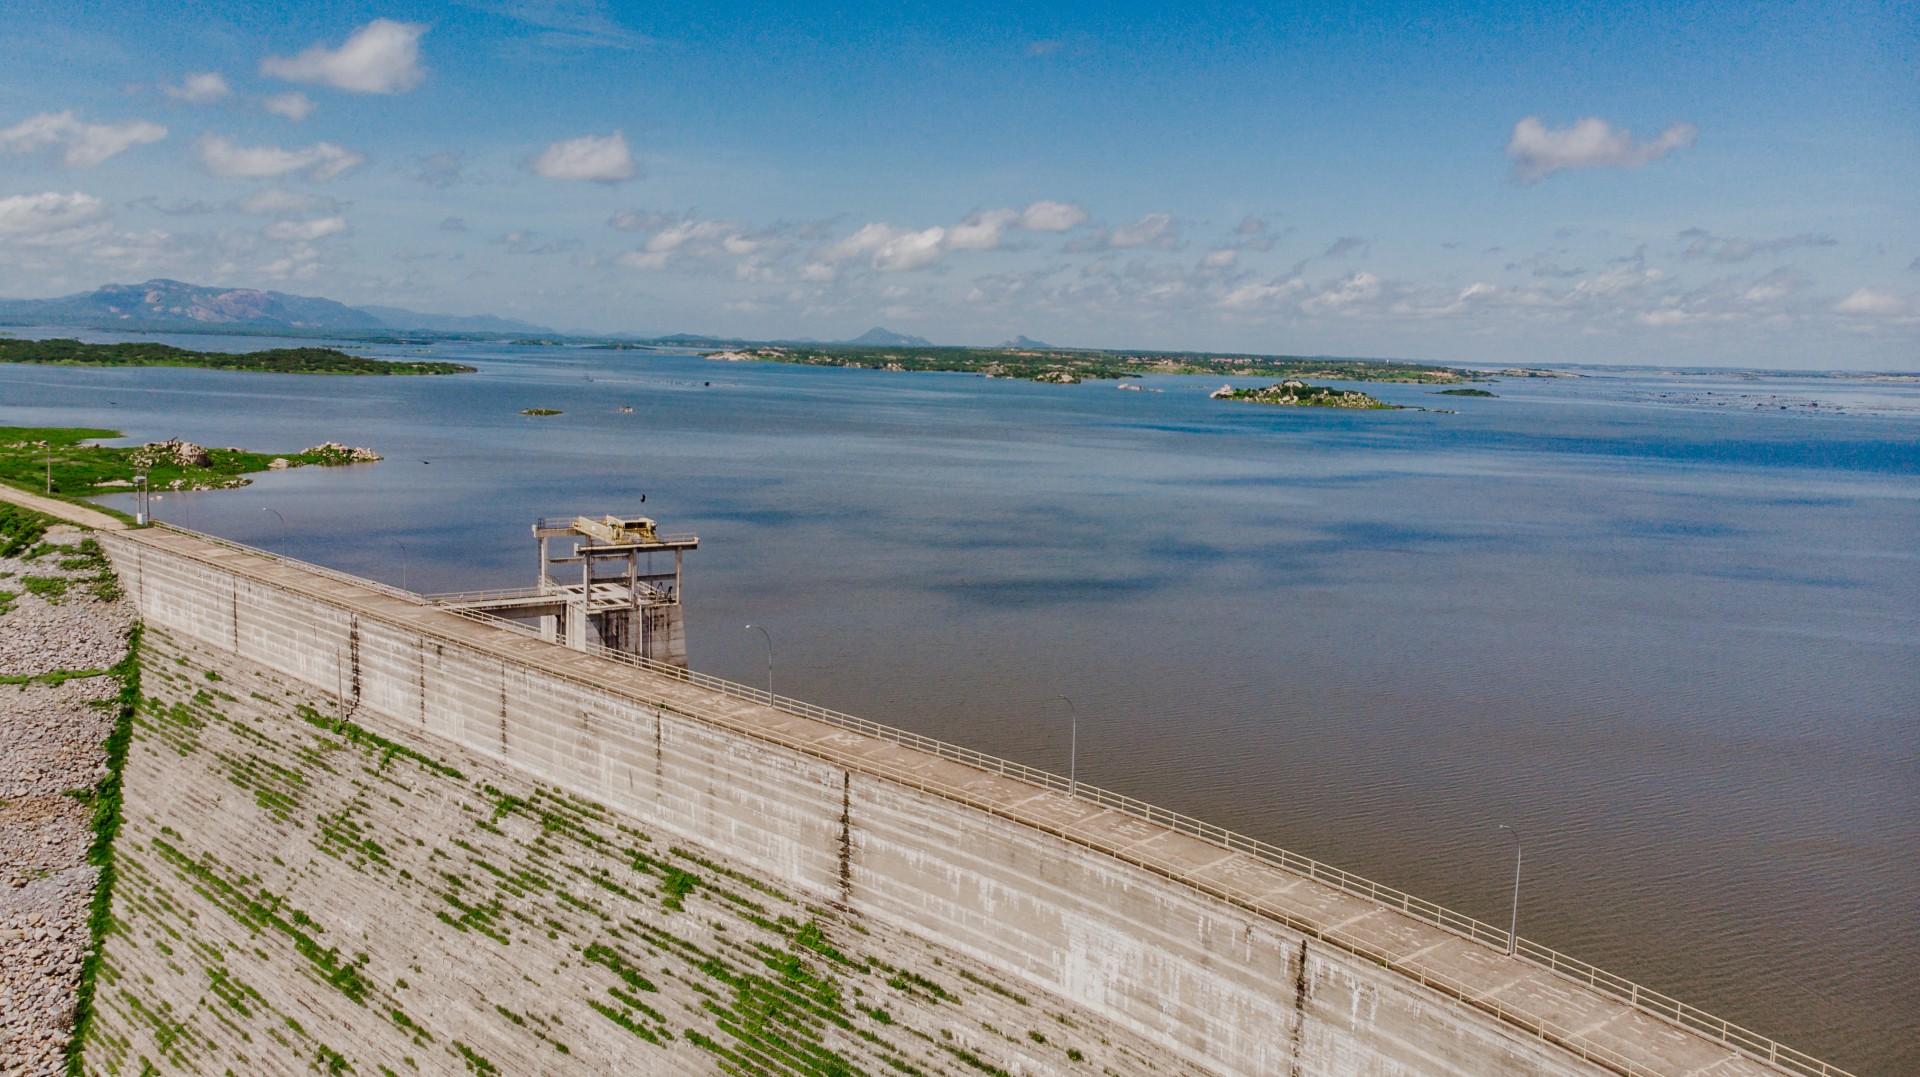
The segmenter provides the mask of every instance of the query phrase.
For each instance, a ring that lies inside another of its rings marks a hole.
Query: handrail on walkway
[[[1246,853],[1290,872],[1369,899],[1450,932],[1506,951],[1511,940],[1515,955],[1656,1016],[1669,1020],[1751,1057],[1809,1077],[1854,1077],[1844,1070],[1650,988],[1438,904],[1263,841],[1122,794],[1013,761],[706,674],[592,644],[582,652],[736,698],[952,760],[1135,817],[1231,851]],[[1479,998],[1479,992],[1422,966],[1397,959],[1371,945],[1269,907],[1254,895],[1225,895],[1238,904],[1259,909],[1479,1007],[1530,1028],[1542,1036],[1622,1073],[1655,1077],[1644,1068],[1569,1031]],[[537,628],[478,610],[438,607],[422,596],[375,581],[170,524],[157,523],[153,526],[199,539],[233,551],[289,565],[414,604],[540,640]],[[1188,883],[1222,893],[1217,883]],[[963,791],[949,790],[943,794],[970,800]],[[925,779],[913,778],[908,784],[925,784]]]

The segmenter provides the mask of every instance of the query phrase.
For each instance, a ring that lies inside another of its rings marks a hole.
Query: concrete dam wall
[[[464,618],[383,590],[163,529],[101,535],[143,622],[141,704],[124,773],[124,819],[86,1067],[97,1073],[630,1073],[1761,1074],[1781,1071],[1603,992],[1396,910],[1143,819],[929,753]]]

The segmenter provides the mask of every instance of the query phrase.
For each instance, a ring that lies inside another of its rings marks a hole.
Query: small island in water
[[[37,340],[0,338],[0,362],[82,366],[162,366],[254,372],[339,375],[437,375],[475,372],[475,367],[445,361],[389,361],[354,355],[332,348],[308,347],[271,349],[246,353],[198,352],[150,342],[95,344],[64,338]]]
[[[1209,396],[1214,399],[1227,399],[1282,406],[1401,410],[1401,406],[1384,402],[1363,392],[1311,385],[1296,379],[1290,379],[1261,388],[1236,389],[1230,385],[1224,385]]]
[[[0,479],[25,489],[75,497],[132,489],[135,474],[147,474],[150,490],[204,490],[234,488],[251,484],[246,474],[310,466],[334,466],[381,460],[379,453],[330,441],[297,452],[265,453],[233,448],[207,448],[179,439],[126,447],[103,446],[93,442],[124,436],[110,429],[0,427]]]

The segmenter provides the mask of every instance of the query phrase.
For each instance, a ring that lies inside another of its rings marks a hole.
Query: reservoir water
[[[703,541],[688,561],[689,650],[696,669],[763,684],[769,628],[779,691],[1035,765],[1067,769],[1070,719],[1078,719],[1078,777],[1258,836],[1504,925],[1514,851],[1501,823],[1523,835],[1522,933],[1864,1075],[1920,1072],[1920,415],[1920,384],[1593,369],[1576,379],[1500,379],[1495,399],[1441,397],[1420,386],[1363,386],[1384,399],[1458,413],[1273,408],[1207,399],[1220,379],[1147,378],[1143,392],[933,375],[714,362],[687,355],[447,343],[372,349],[385,357],[461,358],[482,370],[462,377],[366,378],[0,366],[0,424],[115,427],[139,442],[169,437],[284,452],[329,439],[376,448],[384,463],[262,475],[246,490],[165,496],[159,518],[428,592],[522,584],[532,577],[534,516],[640,510]],[[246,351],[260,340],[169,338],[182,345]]]

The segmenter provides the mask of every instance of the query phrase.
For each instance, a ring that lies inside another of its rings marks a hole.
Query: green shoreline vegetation
[[[886,370],[958,372],[1069,385],[1083,380],[1137,377],[1149,374],[1186,374],[1323,378],[1328,380],[1449,384],[1483,380],[1483,376],[1469,371],[1412,362],[1176,352],[1113,352],[1076,349],[766,345],[702,353],[706,358],[729,361],[759,361]]]
[[[150,342],[95,344],[64,338],[41,340],[0,338],[0,362],[54,365],[126,367],[135,366],[163,366],[253,372],[336,375],[436,375],[474,372],[474,367],[442,361],[389,361],[354,355],[331,348],[309,347],[272,349],[245,353],[198,352]]]
[[[1226,399],[1281,406],[1322,407],[1353,409],[1405,410],[1402,406],[1386,403],[1363,392],[1310,385],[1296,379],[1288,380],[1261,388],[1240,389],[1224,386],[1210,395],[1215,399]]]
[[[123,437],[119,431],[106,429],[0,427],[0,480],[32,492],[47,492],[50,466],[52,495],[70,498],[132,489],[134,475],[145,472],[152,490],[200,490],[232,488],[250,484],[246,474],[305,466],[332,466],[380,460],[375,452],[329,442],[293,453],[262,453],[233,448],[206,448],[178,440],[123,447],[98,445],[93,442]]]

